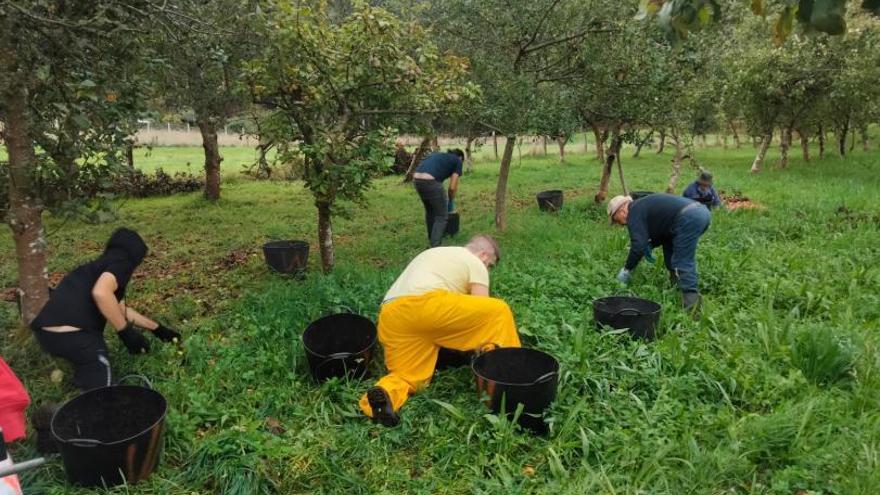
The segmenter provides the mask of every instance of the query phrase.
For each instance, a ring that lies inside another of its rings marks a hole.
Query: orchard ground
[[[694,323],[679,308],[678,293],[668,285],[663,264],[639,266],[629,291],[662,303],[661,338],[650,344],[593,330],[591,300],[624,291],[613,278],[627,256],[626,230],[608,227],[603,206],[592,203],[601,167],[578,143],[568,146],[567,164],[559,164],[552,142],[549,156],[514,156],[509,189],[509,227],[499,238],[505,256],[493,274],[492,293],[510,302],[526,344],[554,354],[562,364],[558,398],[550,411],[551,433],[544,438],[523,434],[480,404],[469,369],[444,371],[405,407],[400,428],[374,426],[361,416],[355,403],[370,382],[330,382],[317,386],[309,379],[299,335],[310,321],[329,312],[350,310],[375,318],[381,297],[408,260],[426,246],[421,205],[413,191],[396,176],[377,180],[365,207],[350,207],[351,218],[336,218],[337,268],[331,276],[320,275],[316,246],[316,213],[311,196],[299,183],[248,180],[237,172],[254,157],[252,148],[225,149],[223,199],[210,205],[198,193],[119,202],[116,222],[91,226],[47,217],[51,271],[61,273],[97,255],[112,229],[124,225],[140,230],[152,249],[128,293],[128,303],[179,327],[186,337],[183,352],[154,340],[150,355],[131,358],[107,332],[117,377],[133,371],[148,376],[169,401],[167,442],[160,469],[148,482],[112,491],[131,494],[542,493],[880,494],[880,267],[879,153],[856,150],[845,161],[832,155],[805,164],[796,156],[785,171],[774,166],[778,151],[770,152],[763,173],[748,174],[754,149],[699,148],[698,160],[715,173],[718,189],[747,195],[763,209],[716,212],[697,253],[705,303],[701,319]],[[72,397],[69,368],[43,354],[25,331],[5,331],[0,351],[24,381],[36,403]],[[482,149],[473,172],[464,176],[457,204],[463,216],[459,244],[472,234],[491,231],[497,169],[490,144]],[[261,256],[260,244],[274,238],[308,239],[312,246],[309,275],[301,281],[268,273]],[[665,190],[672,150],[660,155],[646,148],[638,160],[623,155],[627,182],[632,190]],[[155,148],[150,157],[136,157],[137,166],[200,170],[201,148]],[[60,459],[23,476],[28,493],[87,493],[66,486]],[[558,215],[539,213],[533,194],[557,187],[565,191],[565,209]],[[0,288],[15,284],[14,256],[0,259]],[[12,303],[0,303],[0,328],[14,330],[17,317]],[[32,440],[11,450],[18,460],[35,456]],[[9,230],[0,230],[0,252],[14,253]],[[679,184],[680,191],[695,174],[686,166]],[[58,367],[65,379],[54,383],[49,376]],[[614,171],[611,194],[621,190]],[[373,369],[381,374],[381,356]]]

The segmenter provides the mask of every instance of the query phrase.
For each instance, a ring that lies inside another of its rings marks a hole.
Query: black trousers
[[[415,188],[423,203],[425,210],[425,220],[430,247],[438,247],[441,243],[445,232],[448,216],[446,193],[442,183],[435,180],[414,179]]]
[[[112,385],[112,373],[106,344],[102,333],[82,330],[71,332],[51,332],[41,329],[34,329],[34,334],[41,347],[51,355],[64,359],[71,363],[74,368],[74,383],[81,391]]]

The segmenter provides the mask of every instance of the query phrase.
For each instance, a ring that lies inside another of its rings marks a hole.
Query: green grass
[[[167,173],[186,172],[199,176],[204,175],[204,150],[200,147],[156,147],[152,148],[137,148],[134,153],[134,166],[148,173],[160,168]],[[221,163],[221,172],[228,176],[238,176],[245,166],[249,166],[256,162],[258,155],[254,148],[233,146],[225,146],[220,148],[220,152],[223,159]]]
[[[697,254],[706,303],[701,321],[694,322],[681,312],[661,266],[640,265],[629,291],[662,303],[661,338],[650,345],[594,331],[590,303],[594,298],[621,292],[613,278],[627,254],[626,232],[607,226],[603,207],[591,203],[601,167],[573,145],[568,164],[560,165],[554,156],[515,159],[510,178],[510,226],[500,237],[505,259],[493,274],[493,293],[511,303],[526,344],[552,353],[561,361],[562,373],[549,437],[535,438],[490,415],[477,398],[469,369],[440,372],[428,389],[409,400],[399,429],[375,427],[360,416],[355,402],[370,382],[313,384],[308,377],[299,335],[309,321],[330,311],[351,310],[375,317],[381,296],[408,260],[425,246],[420,201],[397,177],[378,180],[365,208],[351,208],[352,218],[335,221],[338,268],[331,276],[319,275],[314,253],[309,276],[300,282],[267,273],[258,250],[270,238],[304,238],[315,248],[316,214],[310,197],[299,184],[239,180],[225,187],[219,204],[206,204],[198,194],[120,202],[117,222],[101,225],[65,224],[49,217],[51,271],[63,271],[96,255],[110,231],[121,224],[140,229],[153,249],[129,292],[129,303],[157,314],[183,329],[187,340],[183,356],[157,343],[149,356],[130,357],[108,333],[116,372],[146,373],[171,403],[166,449],[160,471],[146,483],[112,492],[138,494],[538,493],[663,494],[880,494],[880,364],[877,335],[880,313],[878,156],[857,151],[845,161],[832,157],[806,164],[795,157],[788,170],[774,169],[775,149],[763,173],[748,174],[753,150],[700,149],[697,157],[715,173],[719,189],[738,190],[766,207],[759,211],[717,212]],[[69,369],[42,354],[32,341],[8,336],[0,351],[26,382],[36,403],[70,397],[72,389],[47,379],[54,368]],[[490,231],[497,166],[487,159],[492,145],[484,147],[475,172],[464,177],[458,204],[464,221],[459,243],[472,233]],[[666,185],[670,157],[645,150],[640,160],[623,159],[631,189],[660,190]],[[24,476],[31,493],[88,493],[65,487],[60,461]],[[538,212],[532,194],[551,187],[566,190],[565,210],[557,216]],[[0,260],[0,283],[10,285],[15,278],[12,256]],[[12,450],[21,460],[34,455],[30,442]],[[3,304],[3,326],[13,327],[12,305]],[[1,231],[0,250],[12,253],[9,231]],[[200,149],[160,150],[182,158]],[[279,419],[283,431],[267,426],[267,418]],[[680,187],[694,174],[687,169]]]

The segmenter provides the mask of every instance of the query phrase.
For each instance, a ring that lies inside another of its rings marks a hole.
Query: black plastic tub
[[[445,235],[450,236],[455,236],[459,232],[460,226],[460,216],[458,212],[452,212],[448,214],[446,227],[445,230]]]
[[[651,191],[631,191],[629,195],[633,200],[634,201],[655,193]]]
[[[593,315],[597,328],[608,327],[615,329],[628,329],[631,337],[653,341],[661,313],[661,306],[653,301],[629,296],[612,296],[598,299],[593,302]]]
[[[263,245],[263,252],[267,265],[275,272],[286,274],[299,274],[305,271],[307,267],[309,249],[309,245],[306,241],[293,240],[270,241]]]
[[[131,385],[115,385],[90,390],[68,401],[57,410],[51,421],[51,432],[58,445],[68,480],[73,484],[91,487],[108,487],[124,484],[134,484],[147,479],[157,467],[164,445],[165,419],[167,411],[167,401],[160,393],[147,387]]]
[[[559,190],[550,190],[541,192],[536,195],[537,202],[540,210],[545,211],[557,212],[562,209],[564,198],[563,191]]]
[[[311,375],[316,381],[321,382],[335,377],[357,379],[368,377],[368,367],[371,361],[377,337],[377,330],[372,321],[362,316],[349,313],[341,313],[323,317],[311,323],[302,334],[302,338]]]
[[[511,417],[521,403],[524,409],[517,421],[520,425],[536,433],[545,434],[548,429],[543,417],[545,410],[555,400],[558,381],[559,365],[556,359],[550,355],[538,350],[525,348],[499,348],[478,355],[473,361],[472,366],[478,393],[486,398],[486,405],[496,414],[503,413]],[[505,408],[502,412],[502,402]]]

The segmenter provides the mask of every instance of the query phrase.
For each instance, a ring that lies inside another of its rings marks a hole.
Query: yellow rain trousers
[[[375,384],[387,391],[396,412],[401,408],[410,395],[428,384],[433,374],[440,347],[463,351],[479,350],[485,346],[493,344],[503,347],[521,347],[511,310],[505,302],[495,298],[466,295],[442,291],[435,291],[419,296],[406,296],[391,300],[382,306],[378,321],[378,337],[383,346],[388,373]],[[372,411],[365,393],[358,404],[366,415],[372,417]]]

